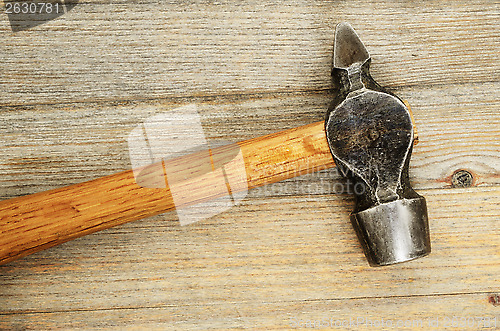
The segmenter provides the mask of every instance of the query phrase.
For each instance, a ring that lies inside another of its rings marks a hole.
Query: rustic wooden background
[[[437,318],[441,329],[454,318],[468,318],[469,329],[494,329],[493,319],[500,328],[500,137],[500,4],[493,0],[447,1],[356,1],[170,1],[84,0],[63,16],[25,31],[13,33],[5,12],[0,13],[0,196],[1,200],[77,183],[131,168],[126,138],[130,131],[148,117],[188,104],[197,104],[208,140],[234,142],[321,120],[331,98],[330,68],[334,26],[343,20],[352,23],[373,57],[372,75],[382,84],[411,103],[420,137],[410,166],[413,185],[428,201],[433,250],[429,257],[384,268],[369,268],[347,217],[353,205],[351,196],[336,191],[341,180],[334,169],[307,175],[250,191],[241,204],[202,222],[181,228],[175,212],[138,221],[84,237],[0,267],[0,329],[92,328],[228,329],[232,328],[273,329],[314,326],[305,322],[323,320],[322,326],[344,322],[345,329],[369,329],[371,323],[406,321],[408,329],[422,329]],[[365,324],[356,326],[351,323],[363,319]]]

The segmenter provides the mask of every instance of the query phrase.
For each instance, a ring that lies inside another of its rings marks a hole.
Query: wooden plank
[[[206,137],[211,144],[233,143],[290,128],[322,120],[332,96],[325,92],[276,95],[238,96],[229,97],[114,103],[67,104],[1,108],[6,120],[0,123],[0,197],[6,198],[38,192],[78,183],[130,169],[130,161],[127,137],[134,128],[150,117],[170,111],[183,104],[194,103],[197,107]],[[474,185],[485,186],[499,184],[500,161],[500,148],[498,139],[500,124],[498,109],[500,105],[496,92],[500,87],[499,82],[479,85],[401,89],[396,92],[411,103],[420,136],[420,143],[415,147],[411,165],[412,180],[416,188],[442,188],[451,186],[451,174],[462,168],[471,172],[475,178]],[[328,171],[319,174],[310,185],[318,185],[337,180],[338,176]]]
[[[184,306],[167,305],[145,308],[95,310],[91,311],[61,311],[43,314],[37,313],[24,313],[0,316],[0,327],[6,329],[41,328],[45,329],[62,328],[88,328],[92,329],[111,328],[130,328],[132,320],[135,328],[159,328],[167,330],[188,330],[225,329],[278,330],[299,328],[306,329],[324,329],[328,328],[365,330],[382,329],[382,325],[387,329],[401,329],[407,330],[440,329],[478,329],[493,330],[498,328],[499,323],[498,308],[489,303],[492,293],[476,293],[407,297],[362,298],[353,300],[319,300],[297,301],[285,299],[277,302],[263,302],[259,303],[241,302],[224,305],[216,304],[199,305],[195,302]]]
[[[250,194],[245,202],[229,211],[205,221],[185,227],[155,219],[132,223],[88,236],[0,267],[0,325],[8,328],[13,326],[56,327],[71,320],[70,325],[91,328],[98,323],[107,326],[122,325],[122,316],[141,316],[134,325],[190,326],[226,328],[238,326],[282,327],[294,317],[305,319],[323,318],[332,314],[341,319],[360,316],[376,318],[424,318],[440,316],[498,316],[497,308],[490,304],[488,295],[498,293],[500,264],[499,187],[485,188],[424,190],[420,192],[428,199],[433,251],[430,256],[407,263],[381,268],[369,268],[348,219],[352,200],[344,195],[309,195],[268,198],[259,198]],[[167,219],[175,218],[175,214],[168,214]]]
[[[116,174],[77,184],[21,197],[0,201],[0,265],[36,252],[91,233],[172,210],[207,202],[220,198],[235,199],[234,194],[246,194],[249,189],[274,183],[318,170],[330,169],[335,165],[326,140],[323,120],[314,123],[228,145],[212,148],[165,160]],[[159,137],[146,137],[141,133],[141,139],[154,139]],[[172,128],[163,126],[165,132]]]
[[[499,243],[499,77],[499,5],[488,0],[407,2],[383,0],[367,2],[362,0],[309,2],[176,2],[87,0],[57,19],[24,32],[12,33],[5,18],[0,21],[0,115],[0,199],[9,198],[85,181],[130,168],[126,137],[135,126],[151,116],[189,103],[197,104],[206,136],[216,145],[224,141],[234,142],[321,120],[331,98],[329,73],[334,25],[346,20],[356,28],[373,57],[372,75],[411,103],[421,140],[415,149],[410,170],[414,187],[428,199],[433,251],[427,258],[385,268],[369,268],[348,220],[352,199],[339,193],[342,183],[335,171],[322,171],[249,191],[243,203],[207,220],[185,227],[178,226],[175,213],[128,224],[91,235],[0,267],[0,329],[97,328],[226,329],[230,328],[281,329],[292,327],[290,319],[314,320],[323,317],[389,319],[463,317],[498,317],[500,252]],[[451,173],[464,168],[475,177],[472,188],[451,188]]]
[[[460,1],[429,1],[423,6],[391,1],[368,2],[364,1],[324,1],[320,4],[298,1],[287,3],[268,0],[263,2],[197,2],[104,1],[80,2],[71,11],[57,19],[25,31],[12,33],[7,19],[0,22],[0,49],[1,77],[0,104],[30,104],[123,99],[131,100],[148,98],[251,93],[277,91],[321,90],[330,88],[330,66],[335,23],[348,20],[359,32],[373,58],[373,74],[381,84],[392,87],[433,85],[498,81],[500,77],[499,57],[500,49],[498,8],[490,0]]]

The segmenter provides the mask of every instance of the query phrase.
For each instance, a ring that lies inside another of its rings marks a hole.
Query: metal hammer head
[[[350,218],[370,264],[374,266],[387,265],[410,260],[429,254],[431,249],[426,204],[425,199],[412,189],[409,182],[408,171],[414,138],[413,126],[409,110],[398,97],[386,91],[374,81],[369,73],[370,55],[351,26],[344,22],[336,27],[332,76],[338,92],[327,114],[325,128],[328,143],[334,159],[342,175],[353,181],[355,185],[356,207]]]

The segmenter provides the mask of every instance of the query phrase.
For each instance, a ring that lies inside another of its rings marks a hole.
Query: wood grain
[[[3,71],[0,104],[30,104],[84,101],[211,95],[325,89],[330,87],[329,73],[335,24],[342,21],[350,21],[366,44],[377,66],[372,70],[375,77],[383,86],[434,85],[499,81],[500,45],[498,33],[500,27],[498,11],[489,0],[463,1],[426,1],[425,6],[410,5],[402,1],[323,1],[317,5],[306,1],[280,2],[268,0],[258,3],[250,1],[237,2],[184,1],[180,2],[146,1],[82,1],[63,17],[27,31],[12,33],[6,20],[0,26],[0,33],[4,39],[0,56]]]
[[[496,188],[445,189],[420,191],[428,199],[433,248],[433,253],[425,258],[385,268],[372,268],[368,266],[348,220],[352,199],[345,195],[304,194],[271,198],[254,196],[251,191],[247,200],[237,207],[212,219],[186,227],[159,219],[150,219],[125,225],[79,239],[1,267],[3,325],[21,324],[62,326],[65,321],[70,325],[90,327],[100,319],[104,326],[117,327],[130,322],[119,318],[125,314],[138,317],[135,325],[151,324],[174,329],[180,326],[228,328],[239,322],[240,327],[284,327],[295,314],[307,319],[333,311],[340,318],[364,316],[401,318],[406,311],[411,318],[441,316],[498,316],[497,308],[488,302],[488,295],[498,290],[499,242],[500,237],[498,211],[500,191]],[[485,208],[485,202],[492,207],[489,213],[476,213],[477,208]],[[373,305],[402,308],[382,312]],[[89,310],[98,316],[87,321]],[[264,310],[262,321],[258,317],[259,309]],[[167,220],[175,218],[175,214],[167,214]],[[40,323],[30,321],[40,317]]]
[[[173,209],[200,203],[256,187],[273,183],[308,173],[333,167],[334,163],[329,150],[324,130],[324,122],[318,122],[241,142],[234,146],[228,145],[159,162],[140,169],[136,169],[70,186],[0,202],[0,265],[36,252],[68,241],[72,239],[122,224],[166,212]],[[240,155],[241,163],[232,164],[237,157],[234,153]]]
[[[252,189],[237,206],[201,222],[181,227],[175,211],[105,230],[0,266],[0,329],[135,329],[288,329],[292,318],[315,319],[333,316],[342,319],[361,317],[403,319],[458,317],[497,317],[500,267],[499,228],[500,119],[498,111],[500,28],[498,4],[487,0],[410,2],[393,0],[301,1],[282,2],[268,1],[120,1],[86,0],[60,18],[19,33],[12,33],[4,13],[0,19],[0,194],[1,200],[75,184],[130,169],[127,134],[148,118],[186,104],[196,104],[207,140],[215,147],[321,121],[332,97],[329,75],[334,25],[342,20],[353,24],[373,57],[371,72],[377,81],[411,103],[421,142],[415,147],[410,170],[412,185],[428,199],[433,252],[426,258],[387,268],[369,268],[348,220],[353,200],[339,189],[346,188],[334,168]],[[462,168],[474,178],[470,188],[452,188],[451,175]],[[478,325],[458,329],[496,329]],[[374,329],[364,325],[337,329]],[[421,330],[429,328],[412,325],[403,329]]]
[[[337,300],[317,300],[299,301],[283,300],[275,302],[265,301],[261,303],[245,302],[234,302],[229,306],[213,303],[200,305],[195,303],[188,306],[181,306],[177,304],[152,307],[148,309],[120,308],[88,311],[71,312],[59,311],[45,314],[46,318],[41,321],[39,313],[23,313],[12,315],[10,324],[0,318],[0,326],[12,326],[21,329],[37,324],[46,328],[59,328],[64,323],[64,327],[81,328],[125,328],[130,326],[131,319],[138,328],[159,328],[169,330],[188,329],[192,330],[219,329],[235,329],[272,330],[295,329],[300,325],[304,329],[320,329],[341,329],[372,330],[382,322],[386,325],[391,321],[395,330],[398,323],[404,325],[399,329],[418,330],[427,329],[436,325],[443,326],[461,325],[461,318],[469,319],[469,326],[454,329],[495,329],[494,318],[497,314],[497,307],[487,303],[490,293],[477,293],[460,295],[450,294],[423,296],[368,298]],[[471,320],[473,316],[478,319],[472,324]],[[191,313],[197,318],[189,318]]]
[[[0,123],[0,169],[2,173],[0,197],[4,199],[45,191],[98,178],[131,169],[127,137],[136,126],[151,117],[160,114],[166,114],[184,104],[196,104],[207,141],[214,146],[246,140],[322,120],[332,97],[331,92],[316,92],[312,92],[235,96],[222,96],[215,98],[167,99],[148,101],[22,106],[5,106],[0,109],[8,120]],[[410,101],[421,140],[414,150],[411,165],[412,185],[418,189],[451,187],[451,174],[463,168],[473,172],[476,186],[498,185],[500,168],[500,143],[496,138],[500,133],[500,120],[497,115],[500,102],[495,92],[500,88],[500,83],[487,83],[431,87],[411,87],[392,90],[403,98]],[[319,185],[318,181],[328,182],[336,179],[327,174],[320,173],[312,185]],[[165,141],[173,136],[165,132]]]

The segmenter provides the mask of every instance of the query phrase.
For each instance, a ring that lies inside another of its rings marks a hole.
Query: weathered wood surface
[[[153,1],[81,1],[73,10],[59,19],[31,30],[10,33],[8,21],[3,20],[0,26],[3,41],[1,54],[3,88],[0,94],[2,104],[31,104],[103,100],[155,98],[205,95],[326,89],[330,87],[329,71],[334,27],[340,21],[352,22],[369,49],[376,64],[372,71],[382,85],[393,87],[436,84],[477,83],[498,81],[499,40],[498,35],[498,5],[491,1],[426,1],[425,5],[394,1],[322,1],[318,3],[307,1],[237,1],[183,1],[175,2]]]
[[[130,165],[126,138],[132,129],[150,116],[187,104],[197,104],[207,139],[216,145],[223,141],[235,142],[322,120],[331,97],[329,74],[334,25],[348,20],[359,33],[373,57],[372,75],[411,104],[421,140],[415,149],[410,169],[413,186],[428,199],[433,249],[431,256],[408,263],[382,268],[369,268],[348,219],[353,199],[339,191],[341,180],[334,168],[250,191],[242,203],[205,221],[181,227],[174,212],[128,224],[78,239],[0,267],[0,328],[102,328],[149,327],[179,329],[232,328],[284,329],[301,321],[365,319],[422,320],[424,326],[410,325],[406,329],[424,329],[429,319],[439,318],[440,330],[451,317],[497,317],[497,329],[500,324],[498,298],[500,275],[500,142],[499,88],[500,20],[498,4],[488,1],[369,2],[350,1],[237,2],[129,2],[83,1],[62,17],[26,31],[11,33],[7,20],[0,20],[0,112],[0,198],[5,199],[77,183],[129,169]],[[470,188],[451,187],[452,173],[463,168],[475,176]],[[345,329],[371,329],[364,324]],[[481,328],[478,319],[471,329]]]

